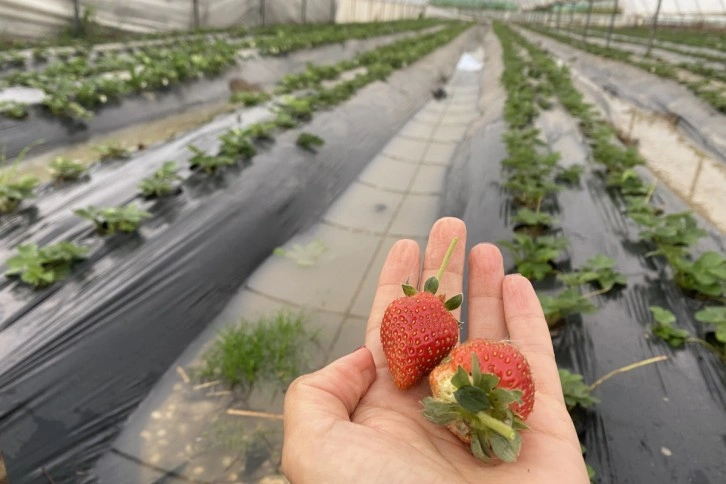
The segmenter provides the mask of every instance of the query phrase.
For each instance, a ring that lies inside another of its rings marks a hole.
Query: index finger
[[[367,325],[365,339],[365,345],[371,352],[377,368],[387,367],[387,362],[382,347],[380,336],[380,325],[387,306],[394,300],[403,296],[402,284],[407,281],[414,287],[418,286],[420,267],[420,249],[418,243],[412,240],[403,239],[396,242],[390,250],[380,274],[375,296]]]

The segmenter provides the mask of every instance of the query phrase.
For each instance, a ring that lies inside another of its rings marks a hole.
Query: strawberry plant
[[[568,168],[560,168],[557,173],[555,179],[558,182],[571,185],[575,185],[579,183],[581,176],[585,169],[580,165],[574,165]]]
[[[0,101],[0,116],[4,116],[13,119],[25,119],[28,115],[27,105],[18,102],[12,101]]]
[[[404,390],[411,387],[426,377],[437,364],[445,357],[458,341],[459,323],[450,312],[459,307],[462,301],[462,294],[457,295],[445,301],[443,296],[435,296],[441,279],[458,239],[454,237],[443,260],[437,275],[428,279],[424,285],[424,290],[419,292],[409,284],[402,285],[404,295],[390,303],[386,309],[380,327],[380,336],[383,349],[393,381],[399,389]]]
[[[626,212],[628,216],[641,225],[653,225],[656,223],[650,221],[652,216],[660,216],[664,211],[659,207],[655,206],[650,203],[650,197],[634,196],[623,196],[626,206]],[[645,217],[642,223],[637,221],[640,216]]]
[[[176,163],[169,161],[164,163],[161,167],[150,176],[142,180],[139,185],[139,189],[143,196],[147,198],[155,198],[167,196],[177,192],[179,188],[174,183],[182,178],[177,173],[177,167]]]
[[[601,402],[597,397],[593,396],[590,387],[584,383],[582,374],[573,373],[565,369],[558,369],[560,380],[562,386],[563,394],[568,411],[572,411],[576,407],[588,408]]]
[[[539,297],[548,326],[552,328],[569,316],[576,314],[591,313],[597,309],[588,298],[584,296],[575,288],[569,288],[554,296],[543,295]]]
[[[514,241],[501,241],[500,244],[507,248],[514,258],[517,272],[532,280],[541,280],[554,271],[553,263],[559,256],[561,251],[568,247],[568,242],[566,238],[558,236],[545,236],[533,237],[529,235],[520,233],[514,233]]]
[[[633,169],[627,169],[623,171],[612,171],[608,174],[607,181],[607,186],[617,188],[623,195],[646,195],[649,190],[649,186],[643,182],[643,181]]]
[[[213,174],[222,168],[227,166],[231,166],[235,164],[235,158],[224,156],[218,156],[210,155],[193,145],[189,145],[188,149],[193,152],[193,156],[189,160],[189,166],[190,170],[195,171],[199,170],[207,174]]]
[[[675,315],[670,311],[658,306],[651,306],[650,310],[656,323],[652,327],[652,333],[656,336],[662,339],[670,346],[676,348],[682,347],[692,338],[689,332],[683,329],[677,328],[673,326],[676,321]]]
[[[97,231],[100,235],[112,235],[120,232],[129,233],[137,231],[142,221],[151,217],[151,214],[135,205],[129,205],[121,207],[116,207],[100,208],[92,206],[85,208],[74,210],[74,214],[82,218],[88,219],[94,223]]]
[[[532,236],[540,235],[552,227],[555,223],[554,218],[546,212],[536,211],[526,208],[520,208],[511,220],[516,223],[515,231],[524,232]]]
[[[315,110],[312,99],[304,98],[288,98],[279,103],[277,108],[278,113],[285,114],[299,121],[309,121],[312,117],[313,113]]]
[[[516,205],[534,209],[538,208],[546,196],[556,193],[560,188],[551,180],[542,177],[522,176],[512,177],[503,185],[512,193]]]
[[[229,130],[218,138],[222,143],[218,154],[222,157],[237,160],[242,160],[247,161],[256,155],[256,150],[253,144],[250,140],[250,133],[246,130],[235,128]]]
[[[279,113],[273,121],[278,128],[283,129],[290,129],[295,127],[298,125],[298,121],[290,115],[286,113]]]
[[[601,254],[598,254],[584,263],[579,270],[568,273],[562,273],[558,275],[559,279],[569,286],[577,286],[585,284],[592,283],[599,287],[602,292],[609,292],[615,285],[626,285],[627,281],[626,277],[621,273],[614,269],[615,261],[608,257]]]
[[[36,288],[46,287],[64,278],[69,274],[73,263],[84,258],[88,251],[86,247],[81,247],[68,242],[62,242],[40,248],[36,243],[21,244],[17,249],[18,254],[6,262],[8,268],[5,273],[6,276],[19,277],[24,282]]]
[[[273,135],[277,127],[274,122],[260,122],[248,126],[243,132],[244,136],[255,141],[273,141],[274,137]]]
[[[47,94],[42,104],[49,112],[55,116],[72,119],[78,121],[84,121],[93,118],[93,113],[87,110],[77,102],[73,101],[64,87],[60,87],[51,94]]]
[[[429,380],[432,396],[423,400],[424,416],[433,423],[447,426],[452,433],[469,446],[473,456],[485,462],[491,462],[495,457],[507,463],[516,461],[522,445],[520,431],[528,429],[525,423],[535,404],[535,385],[529,364],[517,347],[506,341],[496,342],[483,339],[473,339],[455,347],[447,358],[430,373]]]
[[[22,201],[33,197],[35,189],[38,183],[37,177],[29,176],[22,176],[16,179],[14,170],[9,170],[0,174],[0,214],[12,212],[16,210]]]
[[[320,137],[310,133],[304,132],[298,136],[296,143],[299,147],[311,152],[315,152],[317,149],[325,144],[325,141]]]
[[[102,144],[94,147],[94,149],[99,155],[100,161],[115,160],[122,160],[130,158],[132,154],[130,149],[117,142],[110,142],[112,143]]]
[[[268,101],[271,97],[269,94],[263,91],[256,92],[254,91],[240,91],[232,94],[230,102],[237,104],[242,104],[247,107],[257,106],[258,105]]]
[[[683,212],[659,216],[640,214],[635,214],[631,217],[635,222],[645,227],[640,233],[641,240],[648,241],[660,246],[688,247],[696,244],[700,238],[706,235],[705,231],[699,228],[695,218],[688,212]]]
[[[54,159],[49,165],[50,172],[53,179],[58,182],[64,182],[77,180],[83,176],[87,170],[86,166],[78,162],[59,156]]]
[[[688,291],[691,291],[707,297],[720,298],[726,293],[726,259],[722,254],[713,251],[709,251],[702,254],[699,258],[692,262],[684,257],[676,256],[669,257],[669,261],[675,272],[675,279],[679,286]]]
[[[726,309],[725,305],[720,307],[708,307],[695,313],[696,320],[715,326],[715,339],[722,344],[726,345]]]

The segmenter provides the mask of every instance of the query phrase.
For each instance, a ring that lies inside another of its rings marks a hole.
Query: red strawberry
[[[527,428],[523,422],[531,413],[534,403],[535,388],[529,364],[520,351],[509,342],[496,342],[483,339],[475,339],[457,346],[444,361],[431,372],[429,380],[433,396],[423,400],[424,416],[433,423],[445,425],[463,441],[470,444],[472,452],[477,458],[488,461],[495,457],[508,462],[516,461],[521,445],[521,439],[518,431]]]
[[[418,293],[415,288],[407,284],[402,285],[405,296],[394,301],[387,307],[381,323],[380,334],[382,344],[389,366],[390,372],[397,387],[402,390],[409,388],[426,377],[441,360],[445,358],[458,341],[459,323],[450,312],[460,306],[462,299],[461,295],[457,295],[445,302],[445,296],[435,296],[441,278],[458,238],[454,238],[445,257],[438,274],[426,281],[423,292]]]

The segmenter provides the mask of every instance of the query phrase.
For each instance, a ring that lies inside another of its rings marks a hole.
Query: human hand
[[[484,464],[471,454],[469,448],[446,428],[432,424],[423,417],[421,400],[431,393],[426,380],[406,391],[398,390],[392,381],[380,340],[379,329],[384,311],[390,302],[403,295],[400,285],[408,279],[415,286],[435,274],[453,237],[460,239],[439,286],[439,294],[455,295],[462,291],[466,228],[461,220],[446,217],[435,224],[430,233],[420,277],[420,250],[416,241],[399,240],[390,251],[381,273],[366,332],[365,346],[314,373],[298,378],[287,391],[284,408],[284,440],[282,458],[283,471],[292,483],[471,482],[515,483],[589,483],[575,429],[565,407],[550,335],[538,299],[529,281],[520,275],[504,276],[501,252],[492,244],[478,244],[469,255],[468,333],[470,338],[509,339],[517,345],[530,363],[536,388],[534,409],[526,422],[530,429],[522,432],[522,449],[517,462],[497,465]],[[458,310],[453,314],[460,320]]]

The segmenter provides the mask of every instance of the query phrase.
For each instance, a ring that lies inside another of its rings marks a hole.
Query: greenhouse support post
[[[266,25],[265,4],[265,0],[260,0],[260,23],[263,27],[264,26]]]
[[[589,0],[588,9],[587,15],[586,16],[585,25],[583,31],[583,41],[586,41],[590,24],[592,11],[593,9],[593,0]]]
[[[302,0],[301,5],[301,23],[303,24],[307,24],[307,0]]]
[[[615,17],[618,11],[619,0],[615,0],[614,6],[611,15],[607,36],[606,44],[606,48],[610,48],[611,39],[613,32],[615,20]]]
[[[200,25],[199,4],[199,0],[192,0],[193,18],[193,28],[195,29],[199,29]]]
[[[336,17],[336,1],[334,0],[330,0],[330,23],[335,23]]]
[[[557,8],[556,27],[558,31],[560,28],[561,23],[562,3],[558,1],[557,5],[556,5],[558,9]]]
[[[649,40],[647,49],[644,57],[649,57],[651,53],[654,41],[657,28],[658,18],[661,8],[662,0],[658,0],[656,10],[653,18]]]
[[[574,3],[570,3],[570,15],[569,20],[568,27],[569,29],[572,25],[574,21]]]
[[[81,26],[80,17],[80,0],[73,0],[74,13],[73,20],[73,32],[77,35],[79,35]]]

